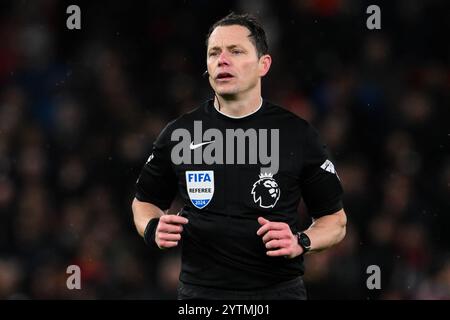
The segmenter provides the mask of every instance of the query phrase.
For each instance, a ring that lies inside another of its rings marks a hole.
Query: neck
[[[222,113],[231,117],[242,117],[250,114],[256,111],[261,105],[262,99],[260,94],[261,93],[242,98],[235,98],[229,99],[219,95],[215,95],[214,106]]]

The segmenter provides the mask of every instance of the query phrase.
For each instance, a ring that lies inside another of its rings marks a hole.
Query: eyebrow
[[[226,48],[230,50],[233,49],[238,48],[238,47],[242,49],[245,49],[241,46],[239,45],[230,45],[226,47]],[[217,46],[215,46],[211,48],[207,51],[214,51],[221,50],[221,47]]]

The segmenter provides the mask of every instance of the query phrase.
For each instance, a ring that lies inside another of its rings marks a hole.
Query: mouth
[[[226,81],[231,79],[235,77],[230,73],[226,72],[220,72],[216,77],[215,79],[218,81]]]

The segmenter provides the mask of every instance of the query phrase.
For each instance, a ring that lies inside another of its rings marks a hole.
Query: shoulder
[[[186,112],[176,119],[176,123],[181,124],[185,124],[186,122],[190,122],[194,120],[198,120],[204,118],[207,114],[209,101],[206,101],[195,107],[190,111]]]
[[[267,114],[272,118],[278,122],[279,120],[280,125],[287,126],[291,128],[295,129],[296,132],[305,133],[309,131],[314,129],[310,123],[306,120],[297,115],[290,111],[286,108],[277,104],[267,101]]]
[[[171,132],[176,129],[189,127],[189,124],[192,124],[193,121],[196,120],[202,119],[205,115],[205,113],[206,103],[202,103],[202,104],[187,112],[170,121],[162,131]]]

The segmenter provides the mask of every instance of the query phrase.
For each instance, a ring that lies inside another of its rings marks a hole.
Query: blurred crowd
[[[231,11],[254,13],[266,28],[274,61],[271,71],[263,81],[263,97],[284,106],[316,126],[330,149],[345,190],[344,203],[349,219],[346,239],[334,248],[306,257],[306,285],[311,299],[450,299],[450,158],[449,147],[450,91],[449,8],[444,1],[400,1],[381,3],[382,30],[367,30],[366,23],[368,2],[353,0],[264,1],[260,0],[222,1],[189,0],[182,2],[105,1],[81,3],[81,30],[67,30],[66,25],[68,2],[43,0],[39,1],[3,1],[0,5],[0,299],[174,299],[181,261],[177,249],[152,254],[135,230],[130,205],[134,195],[134,183],[151,150],[152,142],[168,121],[191,109],[212,96],[208,83],[201,76],[205,68],[205,35],[211,24]],[[81,269],[81,290],[67,290],[68,265],[78,265]],[[381,273],[381,289],[369,290],[366,285],[370,265],[379,266]],[[305,227],[310,221],[302,204],[298,209]],[[181,205],[177,199],[172,210]]]

